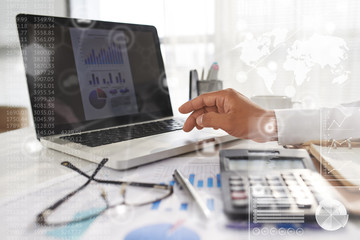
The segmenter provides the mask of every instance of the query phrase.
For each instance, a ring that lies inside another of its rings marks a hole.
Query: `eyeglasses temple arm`
[[[76,167],[74,165],[67,161],[62,162],[61,165],[62,165],[71,169],[84,176],[89,179],[95,180],[94,177],[97,173],[105,164],[108,160],[107,158],[104,158],[99,164],[96,169],[91,176],[88,175]]]
[[[84,188],[93,180],[95,176],[98,172],[105,164],[108,160],[107,158],[104,158],[99,164],[91,176],[88,175],[67,161],[65,161],[61,163],[62,165],[71,169],[88,178],[88,181],[77,189],[71,192],[61,199],[56,202],[51,206],[46,209],[39,214],[37,216],[37,222],[41,225],[47,225],[46,222],[46,217],[51,214],[54,210],[67,200],[73,196]],[[106,198],[106,196],[104,200],[105,200],[108,205]]]
[[[90,180],[83,185],[77,189],[68,194],[64,197],[56,202],[52,205],[37,215],[37,222],[42,225],[46,225],[45,218],[49,215],[59,206],[67,200],[73,196],[88,185],[90,182]]]

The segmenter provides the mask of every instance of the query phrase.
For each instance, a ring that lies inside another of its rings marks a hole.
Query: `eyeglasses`
[[[101,215],[108,210],[115,208],[121,205],[132,206],[142,206],[158,202],[172,195],[173,189],[172,185],[133,182],[114,181],[95,178],[96,175],[108,160],[104,158],[99,164],[91,176],[85,173],[67,161],[61,163],[62,165],[75,171],[87,178],[86,182],[78,188],[57,201],[55,203],[38,214],[36,220],[39,225],[46,226],[59,226],[71,223],[77,223],[93,219]]]

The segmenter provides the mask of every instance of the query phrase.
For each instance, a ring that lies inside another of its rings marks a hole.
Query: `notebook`
[[[360,144],[357,142],[351,142],[352,147],[348,148],[346,141],[337,141],[337,145],[336,149],[333,144],[327,144],[321,147],[320,143],[311,143],[309,150],[316,159],[320,162],[323,169],[321,173],[328,181],[334,185],[334,188],[338,193],[339,200],[345,205],[349,213],[353,214],[360,215],[360,194],[359,190],[360,182],[360,178],[359,174],[360,170],[360,163],[359,159],[360,153]]]
[[[316,144],[311,143],[309,150],[321,163],[325,171],[322,175],[331,175],[341,182],[344,186],[359,187],[360,185],[360,147],[358,147],[356,143],[352,143],[352,147],[350,148],[344,144],[341,146],[335,147],[332,145],[327,146],[323,146]],[[358,191],[358,188],[355,190]]]
[[[183,153],[200,149],[207,143],[212,142],[218,144],[235,139],[224,132],[209,129],[188,133],[182,132],[183,119],[174,117],[172,109],[158,34],[153,26],[35,15],[19,14],[16,18],[31,103],[34,122],[37,138],[47,147],[91,161],[99,163],[104,157],[109,159],[107,166],[117,169],[125,169]]]

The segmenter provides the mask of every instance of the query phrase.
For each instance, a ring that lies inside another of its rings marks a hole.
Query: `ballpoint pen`
[[[203,67],[201,74],[201,79],[199,80],[204,80],[204,69]]]
[[[198,89],[197,84],[199,80],[197,70],[191,70],[190,73],[190,79],[189,90],[189,100],[190,100],[198,96]]]
[[[211,214],[209,210],[206,206],[205,204],[198,193],[191,184],[188,179],[185,178],[179,170],[175,169],[173,176],[176,181],[177,182],[182,186],[184,190],[186,190],[193,199],[200,209],[203,214],[206,218],[209,218]]]
[[[214,62],[211,66],[208,73],[207,78],[207,80],[217,80],[218,76],[219,66],[217,62]]]

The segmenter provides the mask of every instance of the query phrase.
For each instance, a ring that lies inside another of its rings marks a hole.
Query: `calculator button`
[[[270,181],[269,179],[268,184],[271,186],[282,186],[283,185],[280,181],[276,181],[272,180]]]
[[[281,186],[271,186],[272,190],[277,191],[286,192],[287,187],[283,185]]]
[[[232,192],[231,194],[231,198],[234,200],[241,199],[247,199],[247,196],[245,192]]]
[[[309,195],[303,192],[297,192],[299,193],[295,193],[291,195],[296,199],[300,199],[309,198]]]
[[[290,180],[295,181],[296,181],[296,180],[295,176],[283,176],[283,179],[286,181],[292,181]]]
[[[308,181],[310,182],[313,181],[312,177],[308,175],[302,174],[300,176],[305,182]]]
[[[302,187],[298,186],[289,186],[288,188],[291,193],[297,193],[301,191],[302,191]]]
[[[297,186],[300,184],[295,180],[285,180],[286,185],[289,186]]]
[[[300,198],[302,199],[298,199],[297,198],[296,203],[299,209],[300,208],[304,209],[307,208],[311,208],[312,204],[312,201],[310,199],[306,198]]]
[[[318,193],[317,189],[313,186],[309,186],[308,189],[311,193],[316,194]]]
[[[234,200],[232,201],[232,205],[237,208],[243,208],[248,206],[248,200],[240,199],[238,200]]]
[[[266,182],[262,181],[250,181],[250,186],[267,186],[268,184]]]
[[[293,173],[282,173],[281,176],[284,177],[295,177]]]
[[[306,181],[308,180],[304,181],[305,183],[308,187],[312,187],[313,186],[312,181]]]
[[[252,181],[262,181],[265,179],[263,177],[259,176],[249,176],[249,180]]]
[[[229,183],[230,181],[230,185],[232,185],[243,186],[244,184],[242,180],[230,180]]]
[[[245,188],[242,186],[230,186],[230,190],[231,192],[235,191],[240,192],[245,192]]]
[[[293,195],[294,199],[296,200],[301,199],[305,199],[303,198],[308,199],[312,197],[307,194],[305,194],[301,193],[300,195],[300,193],[298,194]]]
[[[240,176],[230,176],[230,180],[238,180],[242,181],[244,179]]]
[[[266,179],[269,181],[280,181],[280,177],[276,176],[273,176],[269,175],[271,176],[266,176]]]
[[[288,196],[288,195],[285,190],[273,190],[273,192],[272,192],[274,197],[279,198],[287,198]]]
[[[251,193],[253,197],[258,198],[263,197],[267,197],[272,196],[272,192],[269,188],[265,187],[261,187],[257,186],[258,187],[251,187]]]

